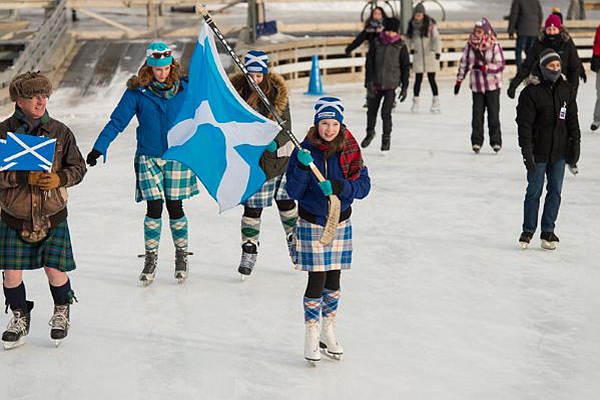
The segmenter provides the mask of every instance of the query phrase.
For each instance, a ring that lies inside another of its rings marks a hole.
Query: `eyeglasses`
[[[155,58],[153,59],[167,58],[171,57],[171,51],[169,50],[162,52],[155,52],[151,53],[151,57]]]

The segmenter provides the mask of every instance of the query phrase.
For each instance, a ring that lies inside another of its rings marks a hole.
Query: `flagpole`
[[[202,16],[204,20],[211,29],[242,72],[248,83],[257,94],[276,122],[284,131],[294,145],[299,151],[304,150],[296,137],[291,131],[283,118],[281,118],[260,87],[249,74],[247,69],[215,23],[205,6],[199,3],[195,8]],[[339,220],[341,209],[341,204],[339,198],[334,194],[328,195],[329,203],[329,211],[327,221],[322,235],[320,239],[320,244],[327,245],[333,241]],[[319,182],[327,180],[315,164],[312,162],[308,165]]]

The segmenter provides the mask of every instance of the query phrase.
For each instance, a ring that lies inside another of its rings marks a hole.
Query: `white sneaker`
[[[305,324],[306,328],[305,335],[305,346],[304,355],[306,360],[312,362],[316,362],[321,360],[321,354],[319,348],[319,324],[318,320],[313,322],[308,322]]]
[[[441,106],[439,98],[439,96],[434,96],[432,102],[432,104],[430,110],[431,113],[441,113]]]
[[[323,319],[323,325],[322,330],[320,336],[320,347],[327,353],[333,356],[339,357],[343,354],[343,350],[335,335],[335,317],[327,317]]]
[[[413,97],[413,101],[411,109],[412,114],[413,113],[417,113],[419,112],[419,108],[420,104],[419,97]]]

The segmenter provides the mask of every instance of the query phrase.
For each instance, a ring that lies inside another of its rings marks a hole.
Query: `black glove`
[[[440,53],[436,53],[435,58],[435,59],[439,61],[441,57],[441,54]]]
[[[524,148],[526,149],[522,149],[522,151],[523,161],[528,172],[534,172],[536,169],[536,165],[532,150],[531,148]]]
[[[86,158],[86,163],[90,166],[95,166],[97,163],[97,159],[103,154],[98,151],[99,150],[93,149],[89,152],[89,153]]]
[[[475,70],[479,70],[484,73],[486,73],[487,68],[486,65],[487,64],[476,64],[471,67]]]
[[[458,95],[462,82],[457,80],[454,87],[454,94],[457,95]]]
[[[343,181],[335,180],[331,180],[332,192],[334,195],[338,195],[342,191],[344,187],[344,183]]]
[[[580,73],[580,78],[585,84],[587,81],[587,76],[585,70],[582,65],[582,67]]]
[[[512,40],[514,39],[514,34],[513,32],[509,32],[509,39]]]
[[[402,88],[400,93],[398,97],[398,98],[400,102],[404,102],[406,100],[407,96],[407,90],[406,88]]]
[[[591,63],[590,67],[593,72],[598,72],[600,69],[600,55],[593,55],[592,60],[591,58]]]
[[[349,46],[345,48],[345,54],[346,56],[350,56],[351,55],[351,51]]]
[[[516,95],[516,88],[511,84],[508,89],[507,92],[508,97],[512,99],[514,99]]]

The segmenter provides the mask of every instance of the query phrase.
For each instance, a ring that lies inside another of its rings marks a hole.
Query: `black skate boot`
[[[189,252],[185,249],[177,249],[175,255],[175,271],[174,276],[178,283],[183,283],[188,276],[188,255],[193,255],[193,253]]]
[[[552,232],[542,232],[540,237],[541,239],[541,247],[544,249],[550,250],[554,250],[556,249],[559,242],[559,238]]]
[[[533,233],[531,232],[522,232],[519,239],[519,243],[520,243],[523,250],[527,249],[533,236]]]
[[[287,237],[286,239],[288,248],[288,252],[294,266],[297,262],[297,258],[296,241],[294,236],[291,232]]]
[[[389,151],[390,149],[391,142],[391,138],[390,133],[385,133],[382,135],[381,150],[381,151],[385,153]]]
[[[3,332],[2,336],[2,340],[4,343],[4,348],[7,350],[13,349],[22,345],[25,344],[26,338],[28,334],[30,326],[30,313],[33,308],[34,304],[32,301],[27,301],[27,311],[19,309],[15,310],[12,310],[13,316],[9,322],[6,331]]]
[[[153,251],[146,251],[146,253],[137,257],[145,258],[144,266],[143,270],[140,275],[139,279],[144,286],[150,285],[153,281],[155,276],[157,265],[157,252]]]
[[[368,147],[375,136],[375,131],[371,130],[369,132],[368,130],[366,136],[361,143],[361,147],[364,148]]]
[[[257,258],[257,245],[250,241],[246,241],[242,246],[242,254],[240,264],[238,268],[238,272],[242,275],[242,281],[245,277],[250,275],[255,265]]]
[[[54,304],[54,312],[48,324],[51,326],[51,330],[50,337],[54,340],[57,347],[64,338],[68,335],[68,331],[70,324],[70,304],[62,305]]]

